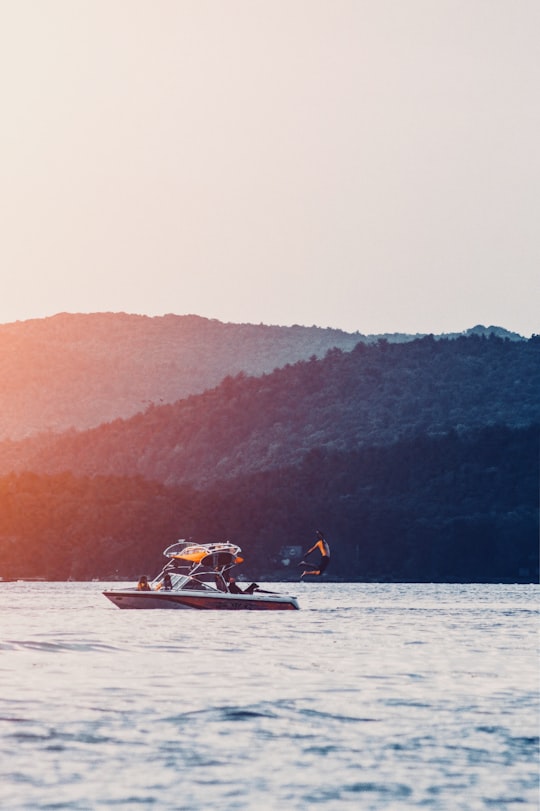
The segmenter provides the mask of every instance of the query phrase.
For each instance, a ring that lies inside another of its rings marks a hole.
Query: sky
[[[0,274],[0,324],[66,312],[191,313],[228,322],[329,326],[362,333],[459,331],[478,324],[499,325],[527,336],[540,332],[540,48],[540,3],[536,0],[0,0]]]

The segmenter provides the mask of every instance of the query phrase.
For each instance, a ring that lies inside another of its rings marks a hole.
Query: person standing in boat
[[[305,553],[304,557],[306,557],[317,549],[319,549],[321,556],[318,567],[317,569],[309,570],[304,571],[301,576],[302,578],[307,575],[321,576],[329,565],[330,559],[330,548],[322,533],[318,529],[316,532],[317,542]],[[299,565],[308,566],[311,565],[304,560],[303,559]]]

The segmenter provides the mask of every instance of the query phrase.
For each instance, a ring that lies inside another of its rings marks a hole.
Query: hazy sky
[[[525,335],[540,331],[540,0],[0,0],[0,213],[1,323],[70,312],[194,313],[226,321],[331,326],[368,333],[394,331],[441,333],[484,323],[501,325]]]

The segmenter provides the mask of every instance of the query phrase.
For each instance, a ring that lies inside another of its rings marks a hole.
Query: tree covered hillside
[[[197,316],[177,316],[151,317],[118,313],[64,314],[48,318],[0,325],[0,438],[20,438],[46,430],[61,432],[70,428],[84,429],[120,417],[127,417],[144,410],[149,403],[169,403],[215,386],[228,374],[243,372],[257,375],[312,355],[321,356],[331,347],[353,348],[361,336],[319,327],[288,327],[242,324],[227,324]]]
[[[168,406],[154,407],[128,420],[118,420],[87,432],[43,437],[22,443],[2,443],[0,472],[27,469],[42,473],[72,472],[77,475],[141,476],[168,484],[191,483],[204,487],[214,481],[300,463],[311,450],[350,451],[376,445],[387,445],[421,436],[438,436],[454,429],[459,435],[491,425],[527,426],[540,421],[540,339],[515,342],[494,337],[472,336],[449,340],[435,340],[431,337],[400,344],[381,341],[372,347],[359,343],[351,353],[332,348],[322,360],[303,361],[258,378],[242,375],[224,380],[217,388]]]
[[[50,579],[131,578],[155,573],[163,560],[162,550],[180,537],[198,541],[231,540],[243,547],[246,560],[243,570],[252,579],[299,579],[299,570],[286,548],[291,545],[305,549],[312,543],[315,527],[322,528],[331,544],[332,560],[327,577],[348,580],[531,582],[538,581],[538,499],[539,425],[519,429],[494,427],[468,433],[411,439],[389,446],[353,451],[313,450],[297,465],[221,481],[208,488],[170,487],[131,477],[75,477],[69,473],[47,476],[25,473],[0,476],[0,575],[6,577],[45,577]]]
[[[20,439],[45,431],[60,433],[70,428],[83,429],[143,411],[151,403],[170,403],[216,386],[224,377],[241,373],[259,375],[312,356],[321,357],[333,346],[350,351],[359,340],[371,344],[379,337],[347,333],[336,329],[296,326],[292,327],[225,323],[193,315],[153,317],[115,313],[73,314],[62,313],[53,317],[0,325],[0,438]],[[492,333],[519,341],[522,337],[501,328],[476,326],[470,331],[476,334]],[[387,336],[391,342],[411,340],[411,336],[395,334]]]

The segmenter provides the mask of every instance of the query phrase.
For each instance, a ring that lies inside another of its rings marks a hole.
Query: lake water
[[[539,717],[538,615],[540,590],[537,585],[379,585],[320,583],[272,584],[271,588],[297,594],[302,608],[297,612],[119,611],[100,594],[106,583],[5,583],[0,585],[0,808],[11,811],[109,809],[221,810],[257,809],[291,811],[348,809],[538,809]]]

